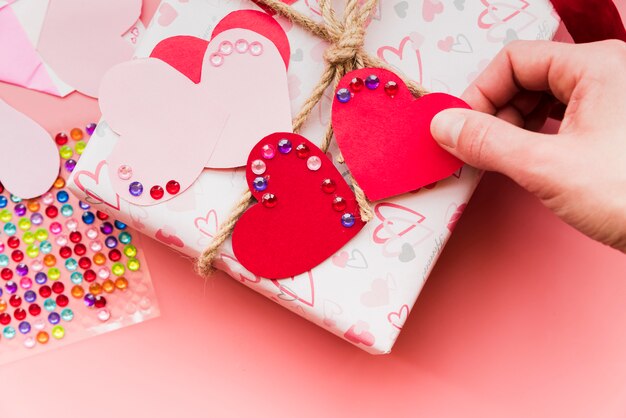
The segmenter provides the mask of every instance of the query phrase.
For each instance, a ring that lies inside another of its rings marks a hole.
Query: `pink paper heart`
[[[98,87],[102,78],[108,69],[117,64],[131,59],[133,52],[132,46],[122,38],[123,34],[130,30],[140,17],[142,0],[118,0],[96,1],[72,0],[50,0],[37,48],[39,52],[62,80],[82,93],[97,98]]]
[[[0,125],[2,129],[0,133],[0,183],[11,193],[24,199],[37,197],[43,194],[51,187],[58,175],[60,158],[57,148],[49,134],[33,120],[10,106],[0,99]]]
[[[221,33],[211,40],[204,56],[201,81],[197,84],[159,59],[149,58],[136,60],[118,65],[105,76],[101,89],[100,105],[104,118],[121,137],[107,160],[112,169],[109,173],[114,190],[125,200],[137,205],[152,205],[169,199],[190,187],[205,167],[218,168],[230,168],[245,165],[248,153],[259,139],[272,132],[291,130],[291,112],[287,76],[283,59],[273,43],[255,32],[244,29],[231,29]],[[142,184],[143,192],[137,196],[130,193],[130,186],[136,182]],[[180,184],[179,193],[169,193],[166,186],[171,180]],[[163,190],[162,198],[153,198],[150,191],[156,186]],[[247,46],[239,52],[237,45]],[[127,167],[133,173],[129,177]],[[119,175],[120,168],[125,174]]]

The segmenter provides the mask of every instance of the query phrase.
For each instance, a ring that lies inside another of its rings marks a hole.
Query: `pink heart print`
[[[0,125],[2,129],[0,133],[0,183],[11,193],[24,199],[37,197],[45,193],[51,187],[58,175],[60,159],[56,145],[48,133],[33,120],[10,106],[0,99]]]
[[[423,19],[427,22],[432,22],[437,14],[441,14],[444,9],[444,5],[438,0],[424,0],[422,11],[423,13]]]
[[[432,235],[433,231],[422,223],[427,219],[421,214],[409,208],[393,203],[382,203],[375,206],[374,210],[377,218],[380,222],[373,232],[373,242],[377,244],[383,245],[383,255],[386,257],[395,257],[401,255],[403,245],[407,243],[413,247],[417,246],[423,242]]]
[[[82,93],[92,97],[97,97],[99,84],[106,71],[117,64],[132,59],[133,47],[121,37],[132,28],[140,17],[142,0],[118,0],[96,1],[74,0],[50,0],[47,12],[39,39],[37,50],[42,55],[46,62],[63,81]]]
[[[277,48],[271,41],[255,32],[239,28],[225,31],[213,38],[209,44],[203,59],[201,81],[197,84],[161,60],[154,58],[140,59],[118,65],[105,76],[101,88],[100,105],[104,118],[120,137],[107,161],[111,169],[109,173],[113,187],[123,199],[137,205],[152,205],[172,198],[190,187],[205,168],[231,168],[245,165],[249,152],[259,139],[270,133],[291,130],[291,113],[287,76],[284,62]]]

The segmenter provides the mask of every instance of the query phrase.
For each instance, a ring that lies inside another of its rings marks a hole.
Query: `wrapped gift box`
[[[480,172],[470,167],[464,167],[449,178],[409,194],[373,204],[375,218],[348,244],[329,259],[308,273],[286,280],[268,280],[253,275],[240,265],[234,257],[230,241],[223,246],[217,266],[245,285],[370,353],[381,354],[390,351],[427,278],[480,179]],[[366,49],[431,90],[459,95],[506,43],[516,39],[551,39],[559,21],[548,0],[521,1],[517,0],[481,0],[445,2],[436,0],[402,1],[380,1],[367,30]],[[243,170],[205,170],[192,187],[172,200],[153,206],[139,206],[128,203],[112,190],[106,160],[119,137],[102,120],[71,179],[71,188],[75,193],[138,230],[191,257],[198,256],[215,235],[220,222],[224,220],[247,187]],[[208,40],[217,21],[234,10],[259,8],[248,1],[198,1],[186,2],[166,0],[160,6],[137,52],[137,57],[147,57],[159,41],[175,35],[191,35]],[[326,44],[283,18],[277,18],[287,33],[292,51],[289,73],[289,88],[294,116],[317,82],[324,68],[323,54]],[[330,90],[313,112],[302,134],[319,145],[329,121],[332,94]],[[298,0],[293,7],[314,18],[322,20],[315,0]],[[184,138],[174,139],[184,146]],[[336,147],[329,151],[336,157]],[[335,3],[339,11],[343,2]]]

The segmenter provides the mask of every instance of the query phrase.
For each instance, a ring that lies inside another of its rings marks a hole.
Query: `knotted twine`
[[[330,44],[323,55],[326,63],[325,69],[318,83],[293,121],[293,132],[298,133],[310,115],[313,109],[320,101],[329,87],[334,91],[339,82],[345,74],[356,69],[367,67],[378,67],[398,73],[397,69],[393,69],[385,62],[368,54],[363,48],[367,23],[378,4],[378,0],[347,0],[342,17],[338,17],[328,0],[319,0],[319,6],[324,23],[319,23],[304,15],[280,0],[255,0],[259,4],[264,5]],[[196,265],[197,272],[204,277],[210,276],[215,270],[213,263],[222,245],[231,235],[236,223],[249,206],[255,201],[250,190],[246,190],[229,216],[220,227],[212,242],[203,252],[197,260]],[[362,220],[367,222],[373,219],[373,211],[363,191],[352,178],[352,184]],[[420,97],[428,93],[423,87],[400,74],[401,78],[415,97]],[[326,154],[333,136],[332,126],[330,122],[320,148]],[[337,161],[343,162],[342,158]]]

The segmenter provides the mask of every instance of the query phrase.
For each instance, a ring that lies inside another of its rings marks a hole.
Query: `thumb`
[[[431,132],[436,141],[446,150],[470,165],[480,169],[499,172],[512,178],[520,184],[528,184],[528,178],[544,162],[546,145],[553,142],[547,140],[544,135],[525,130],[488,114],[466,109],[449,109],[441,112],[434,117],[431,123]]]

